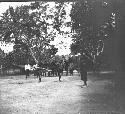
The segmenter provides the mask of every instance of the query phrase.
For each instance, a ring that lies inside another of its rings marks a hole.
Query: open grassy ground
[[[80,76],[76,75],[72,76],[63,76],[62,78],[62,82],[58,82],[58,77],[43,77],[41,83],[38,83],[38,79],[33,76],[29,77],[26,81],[25,76],[11,76],[3,78],[0,78],[0,114],[125,114],[124,109],[121,105],[121,104],[114,89],[113,88],[114,85],[112,80],[113,76],[114,75],[110,75],[106,74],[105,76],[95,76],[91,74],[91,76],[89,73],[88,80],[88,87],[82,87],[80,86],[84,83],[80,80]]]

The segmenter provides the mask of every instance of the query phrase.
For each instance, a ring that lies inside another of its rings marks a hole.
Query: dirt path
[[[114,99],[114,94],[109,87],[113,85],[111,81],[106,79],[100,80],[93,80],[93,77],[90,76],[90,80],[88,82],[89,86],[81,88],[81,85],[84,83],[81,81],[79,76],[68,77],[64,76],[66,77],[62,77],[62,82],[58,82],[58,77],[48,77],[42,78],[42,82],[38,84],[38,80],[34,78],[31,78],[27,80],[24,79],[26,78],[20,78],[6,79],[0,79],[0,114],[95,114],[95,112],[98,114],[120,114],[119,105],[118,107],[117,100]]]

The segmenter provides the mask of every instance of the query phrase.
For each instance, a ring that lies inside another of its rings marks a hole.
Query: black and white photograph
[[[14,1],[0,0],[0,114],[125,114],[125,41],[125,0],[36,0]]]

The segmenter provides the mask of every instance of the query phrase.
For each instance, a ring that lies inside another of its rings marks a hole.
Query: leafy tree
[[[107,5],[107,7],[104,7],[104,0],[101,5],[100,2],[94,0],[88,1],[90,0],[83,0],[81,1],[75,2],[71,11],[72,27],[73,39],[74,43],[71,45],[71,49],[72,53],[76,53],[74,54],[81,53],[82,56],[83,54],[90,60],[94,63],[94,66],[98,61],[98,59],[97,59],[104,51],[105,44],[105,40],[109,39],[115,30],[116,24],[115,17],[115,13],[111,10],[110,12],[111,7],[111,5],[109,9]],[[97,6],[95,9],[95,5]],[[110,11],[107,13],[105,12]],[[97,11],[99,10],[100,12]],[[99,17],[101,18],[96,18]]]
[[[49,48],[49,53],[50,55],[54,55],[58,52],[58,48],[55,48],[54,44],[53,46],[52,44],[50,50]]]
[[[52,8],[50,8],[49,4],[46,2],[36,2],[34,3],[30,3],[32,4],[28,6],[26,5],[17,7],[14,9],[13,7],[9,7],[6,11],[1,17],[1,26],[0,35],[2,39],[3,40],[7,42],[14,42],[17,47],[24,46],[27,54],[27,55],[31,55],[34,59],[36,63],[40,63],[39,62],[41,59],[46,57],[46,54],[45,54],[47,50],[50,46],[50,41],[52,41],[56,35],[58,30],[60,33],[60,28],[64,20],[65,10],[64,9],[63,3],[55,3],[55,6]],[[48,11],[49,8],[49,14],[47,13]],[[50,23],[48,22],[51,21]],[[27,60],[28,62],[28,57]]]
[[[2,49],[0,47],[0,67],[1,75],[3,73],[2,69],[4,64],[4,58],[6,55]]]

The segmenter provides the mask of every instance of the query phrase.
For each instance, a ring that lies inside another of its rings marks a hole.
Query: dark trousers
[[[62,69],[58,69],[57,73],[59,77],[59,81],[61,81],[61,75]]]
[[[59,73],[59,81],[61,81],[61,75]]]
[[[29,75],[29,69],[26,69],[25,73],[26,75],[26,80]]]

